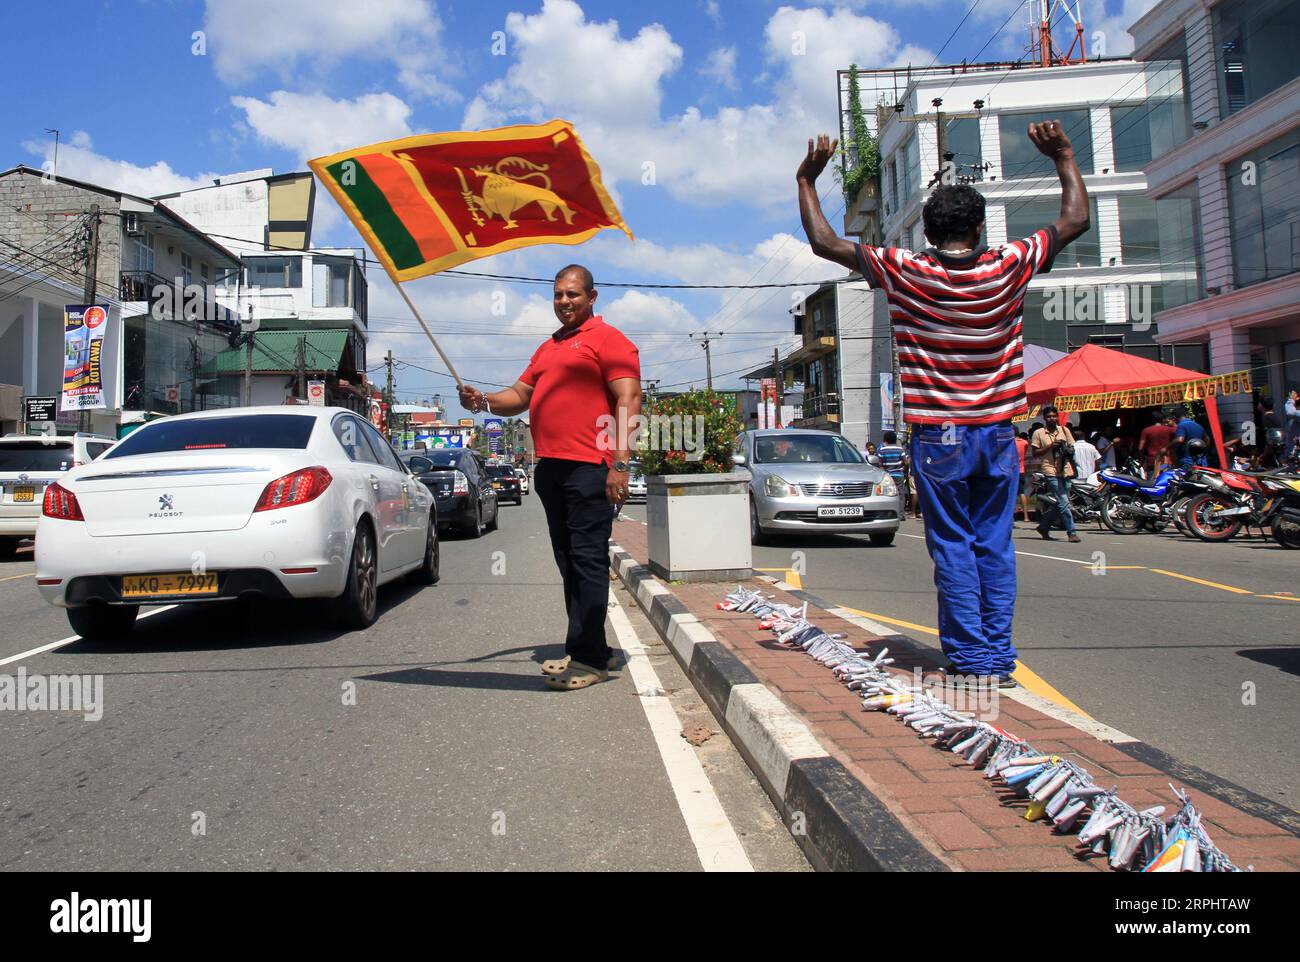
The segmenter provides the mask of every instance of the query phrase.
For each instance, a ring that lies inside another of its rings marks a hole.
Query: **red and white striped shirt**
[[[870,285],[886,292],[896,337],[906,419],[908,423],[977,425],[1008,421],[1026,408],[1023,367],[1022,309],[1026,288],[1032,276],[1049,271],[1059,243],[1055,228],[1050,226],[1026,238],[991,249],[981,247],[965,256],[938,255],[932,248],[921,252],[856,244],[859,269]]]

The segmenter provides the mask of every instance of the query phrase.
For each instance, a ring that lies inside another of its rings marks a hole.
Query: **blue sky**
[[[835,128],[835,68],[930,63],[965,12],[971,17],[943,51],[940,62],[958,62],[988,44],[983,60],[1022,55],[1024,14],[1010,16],[1020,0],[850,0],[785,4],[767,0],[658,0],[654,3],[559,0],[275,0],[53,0],[8,8],[3,54],[14,89],[0,122],[0,166],[49,164],[53,127],[61,129],[60,173],[148,195],[210,182],[212,175],[263,167],[299,171],[308,157],[410,133],[487,127],[561,117],[573,121],[602,168],[637,241],[609,231],[581,248],[541,247],[478,261],[472,270],[546,276],[573,258],[589,263],[600,282],[711,283],[810,281],[842,273],[811,255],[799,232],[793,178],[807,135]],[[789,291],[703,292],[604,289],[599,307],[641,347],[644,375],[668,383],[703,379],[703,354],[685,335],[707,329],[728,332],[715,347],[714,374],[755,366],[789,342]],[[436,329],[451,331],[444,344],[467,381],[510,383],[554,322],[544,288],[442,277],[417,281],[409,288]],[[441,368],[382,272],[372,272],[371,366],[390,348],[402,361]],[[1132,48],[1123,28],[1152,4],[1151,0],[1084,0],[1088,31],[1103,30],[1111,55]],[[357,245],[357,236],[321,190],[314,244]],[[404,366],[397,375],[401,394],[448,396],[449,379]],[[828,173],[819,185],[831,215],[843,202]],[[493,313],[493,294],[504,291],[505,314]]]

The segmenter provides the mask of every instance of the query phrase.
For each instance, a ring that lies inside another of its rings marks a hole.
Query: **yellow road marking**
[[[768,573],[779,573],[785,576],[781,579],[794,588],[801,590],[803,587],[800,574],[797,570],[788,568],[756,568],[752,570]]]
[[[1278,594],[1263,594],[1256,597],[1278,600],[1285,600],[1295,602],[1300,602],[1300,597]]]
[[[1058,705],[1085,717],[1093,718],[1020,661],[1017,661],[1013,676],[1025,689]],[[884,623],[907,628],[937,637],[939,633],[936,629],[902,620],[841,605],[847,611]]]
[[[5,582],[34,576],[34,572],[24,574],[0,578],[0,582]]]
[[[857,609],[847,606],[841,606],[846,610],[865,617],[888,624],[912,629],[938,638],[939,633],[936,629],[902,620],[891,618],[886,616]]]
[[[1151,571],[1181,580],[1238,594],[1250,595],[1254,593],[1248,590],[1197,578],[1162,569],[1150,568]]]
[[[1058,705],[1090,719],[1093,718],[1029,668],[1022,662],[1017,660],[1013,678],[1025,689]]]

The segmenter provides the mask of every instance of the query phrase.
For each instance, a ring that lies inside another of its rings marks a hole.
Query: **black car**
[[[516,505],[522,505],[522,485],[514,467],[510,465],[488,465],[487,471],[493,487],[497,492],[500,498],[513,501]]]
[[[472,451],[463,449],[439,449],[420,452],[402,452],[400,456],[410,470],[434,495],[439,527],[456,527],[474,538],[480,537],[485,530],[495,530],[498,524],[499,502],[497,492],[487,474],[488,470],[481,458]]]

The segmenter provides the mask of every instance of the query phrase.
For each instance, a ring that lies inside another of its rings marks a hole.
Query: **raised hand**
[[[1038,150],[1047,157],[1055,159],[1061,151],[1067,151],[1072,150],[1072,144],[1058,120],[1053,120],[1040,123],[1030,124],[1028,131],[1029,138]]]
[[[483,411],[485,395],[480,390],[468,385],[461,385],[458,392],[460,404],[467,410],[474,412]]]
[[[811,137],[808,142],[808,151],[797,172],[797,180],[813,183],[825,168],[833,155],[839,140],[831,140],[829,135],[823,134],[817,137],[815,143]]]

